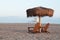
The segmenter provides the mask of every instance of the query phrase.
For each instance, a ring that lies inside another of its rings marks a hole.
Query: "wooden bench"
[[[34,27],[28,27],[28,32],[32,32]]]

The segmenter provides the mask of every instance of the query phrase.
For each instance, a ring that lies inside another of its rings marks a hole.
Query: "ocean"
[[[31,18],[23,17],[16,17],[13,16],[9,17],[0,17],[0,23],[36,23],[35,20],[36,17],[29,17]],[[47,23],[56,24],[60,24],[60,18],[47,17],[41,17],[41,23]]]

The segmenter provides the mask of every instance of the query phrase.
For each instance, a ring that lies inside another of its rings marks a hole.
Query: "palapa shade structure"
[[[52,17],[53,15],[54,10],[49,8],[41,7],[37,7],[29,9],[26,10],[27,14],[27,17],[37,16],[44,17],[42,16],[47,16]]]
[[[27,14],[27,18],[28,17],[38,16],[39,18],[39,23],[40,21],[40,17],[42,17],[47,16],[52,17],[53,15],[54,10],[49,8],[41,7],[34,7],[36,8],[31,8],[26,10]]]
[[[36,8],[31,8],[26,10],[27,14],[27,18],[28,17],[38,16],[39,18],[39,22],[35,25],[33,32],[37,32],[35,31],[40,30],[41,26],[41,19],[40,18],[46,16],[52,17],[53,15],[54,10],[49,8],[41,7],[34,7]]]
[[[47,16],[52,17],[53,15],[54,10],[49,8],[41,7],[34,7],[36,8],[31,8],[26,10],[27,14],[27,18],[28,17],[38,16],[39,18],[39,23],[40,21],[40,17],[42,17]],[[41,23],[40,22],[40,24],[41,24]]]

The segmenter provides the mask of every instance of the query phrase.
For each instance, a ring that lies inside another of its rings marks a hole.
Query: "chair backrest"
[[[44,31],[48,31],[47,30],[49,26],[49,23],[47,23],[44,28]]]
[[[47,23],[46,26],[49,26],[49,23]]]

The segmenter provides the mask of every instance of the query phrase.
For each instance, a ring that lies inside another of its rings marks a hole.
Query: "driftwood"
[[[37,7],[29,9],[26,10],[27,14],[27,17],[37,16],[41,16],[41,17],[45,16],[49,16],[49,17],[53,16],[53,14],[54,10],[49,8],[41,7]]]

